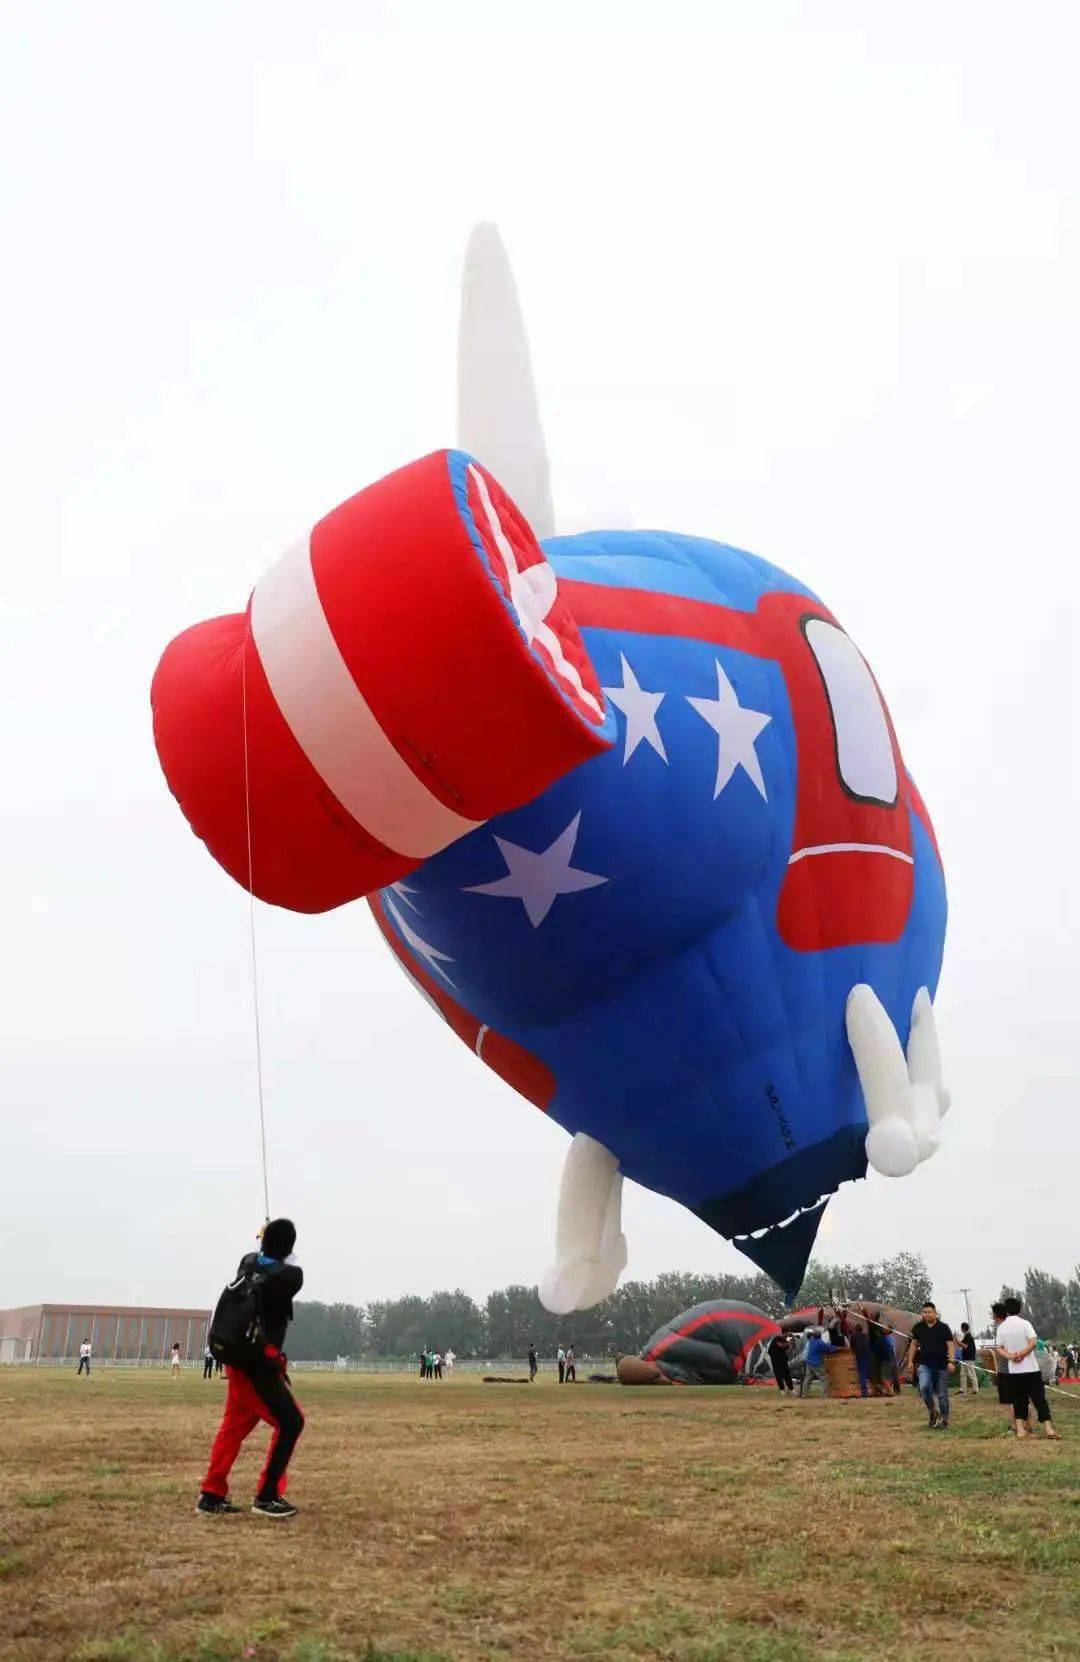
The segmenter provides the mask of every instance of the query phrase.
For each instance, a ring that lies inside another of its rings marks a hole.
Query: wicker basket
[[[828,1397],[845,1399],[861,1397],[861,1389],[855,1354],[849,1349],[845,1349],[824,1357]]]

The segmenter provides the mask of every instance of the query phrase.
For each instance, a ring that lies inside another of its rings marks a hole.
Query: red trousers
[[[262,1494],[270,1485],[279,1496],[285,1491],[287,1478],[283,1469],[276,1477],[276,1484],[270,1481],[283,1429],[282,1425],[258,1392],[247,1373],[232,1367],[226,1367],[227,1391],[224,1413],[212,1447],[209,1466],[201,1487],[203,1492],[225,1498],[228,1493],[230,1472],[244,1441],[261,1421],[272,1426],[274,1430],[256,1492]],[[287,1459],[300,1432],[292,1424],[286,1428]],[[303,1419],[282,1381],[280,1389],[286,1393],[302,1429]]]

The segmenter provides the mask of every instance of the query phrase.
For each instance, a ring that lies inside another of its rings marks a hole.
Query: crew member
[[[286,1329],[293,1316],[293,1299],[303,1285],[303,1273],[293,1256],[297,1230],[289,1219],[277,1219],[265,1225],[259,1253],[247,1254],[241,1261],[237,1277],[253,1277],[259,1288],[262,1355],[248,1366],[227,1365],[226,1404],[196,1508],[204,1515],[239,1511],[228,1499],[228,1476],[244,1441],[261,1419],[275,1429],[251,1511],[274,1519],[294,1517],[298,1509],[284,1498],[287,1466],[304,1425],[304,1417],[290,1389],[284,1347]]]

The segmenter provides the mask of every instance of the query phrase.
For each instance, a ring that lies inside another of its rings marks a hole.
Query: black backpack
[[[215,1357],[226,1365],[249,1368],[265,1359],[265,1336],[263,1324],[262,1291],[266,1276],[253,1264],[241,1268],[241,1272],[222,1292],[211,1320],[207,1342]]]

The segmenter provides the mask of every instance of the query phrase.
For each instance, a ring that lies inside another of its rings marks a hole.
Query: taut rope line
[[[248,725],[247,682],[247,645],[250,635],[250,625],[243,647],[242,675],[243,760],[248,879],[250,956],[260,1142],[261,1164],[265,1217],[268,1222],[270,1217],[266,1128],[263,1081],[262,1055],[253,876],[253,852]]]

